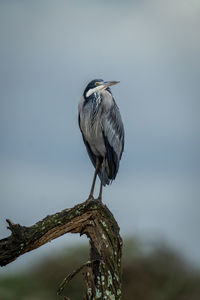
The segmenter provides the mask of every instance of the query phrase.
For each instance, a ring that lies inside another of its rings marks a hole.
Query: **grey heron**
[[[95,168],[95,171],[90,192],[88,199],[93,199],[94,190],[97,174],[101,181],[98,199],[102,200],[102,186],[108,185],[110,183],[115,179],[119,168],[119,164],[124,148],[124,128],[119,109],[113,97],[110,87],[120,82],[116,81],[111,81],[105,82],[101,79],[97,79],[91,81],[86,87],[82,97],[79,102],[78,109],[78,113],[79,125],[88,154]]]

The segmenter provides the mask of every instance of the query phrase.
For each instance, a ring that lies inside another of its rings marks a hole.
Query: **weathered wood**
[[[91,263],[86,265],[86,270],[84,274],[84,279],[86,286],[86,293],[83,299],[106,299],[108,300],[121,299],[121,262],[122,240],[119,233],[119,227],[112,214],[106,206],[99,201],[95,200],[90,200],[77,205],[70,209],[66,209],[58,213],[49,216],[29,227],[22,226],[18,224],[14,224],[9,220],[7,220],[11,234],[9,237],[0,240],[0,265],[4,266],[15,260],[16,258],[25,253],[37,248],[46,243],[68,232],[75,233],[86,234],[90,241],[90,250],[89,259]]]

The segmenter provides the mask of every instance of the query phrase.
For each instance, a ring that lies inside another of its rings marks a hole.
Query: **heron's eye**
[[[95,82],[95,86],[99,86],[100,82]]]

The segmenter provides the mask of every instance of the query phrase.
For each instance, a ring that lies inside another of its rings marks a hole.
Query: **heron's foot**
[[[90,202],[88,201],[93,201],[94,199],[93,195],[89,195],[88,199],[85,201]]]
[[[102,201],[102,197],[99,196],[96,200],[100,201],[101,203]]]

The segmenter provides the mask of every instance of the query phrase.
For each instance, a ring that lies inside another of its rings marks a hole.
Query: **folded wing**
[[[119,166],[119,162],[121,158],[123,150],[124,150],[124,129],[120,113],[116,103],[114,103],[111,108],[107,111],[103,112],[101,121],[102,125],[102,131],[103,133],[106,150],[106,157],[108,165],[108,178],[112,180],[115,179]]]

